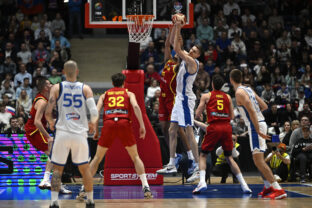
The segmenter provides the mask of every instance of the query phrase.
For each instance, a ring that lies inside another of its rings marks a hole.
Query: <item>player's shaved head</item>
[[[66,75],[66,76],[72,78],[76,76],[76,73],[78,69],[77,64],[75,61],[71,60],[70,60],[66,62],[65,61],[64,67],[64,71]]]

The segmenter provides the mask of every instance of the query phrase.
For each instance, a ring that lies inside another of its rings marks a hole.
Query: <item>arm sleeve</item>
[[[91,117],[90,119],[92,123],[96,122],[96,121],[98,118],[98,112],[97,108],[95,104],[95,101],[93,97],[91,97],[87,99],[86,102],[88,108],[90,112]]]

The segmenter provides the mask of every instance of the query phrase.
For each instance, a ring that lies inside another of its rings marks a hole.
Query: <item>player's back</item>
[[[121,118],[125,118],[130,120],[131,116],[130,117],[131,112],[131,108],[130,99],[128,95],[127,90],[124,88],[114,87],[105,92],[104,105],[103,121],[110,119],[117,118],[115,117]]]
[[[256,113],[259,122],[260,121],[264,121],[264,117],[260,109],[258,101],[257,102],[256,97],[254,91],[249,87],[245,86],[239,86],[238,89],[243,89],[248,95],[254,109]],[[249,114],[247,110],[244,106],[238,106],[239,111],[246,124],[250,124],[251,122]]]
[[[207,122],[210,124],[214,122],[227,122],[229,123],[231,119],[230,116],[230,102],[226,93],[223,92],[218,90],[212,90],[214,91],[210,92],[210,97],[208,102],[206,106],[207,116]]]
[[[37,128],[34,123],[35,119],[36,112],[35,105],[36,104],[38,100],[42,99],[47,102],[48,99],[40,93],[38,93],[35,98],[33,102],[31,110],[29,114],[29,117],[25,125],[25,130],[27,133],[36,130]],[[45,118],[45,115],[43,114],[41,121],[44,127],[47,125],[47,122]]]
[[[199,66],[198,60],[195,59],[195,61],[197,65],[197,71],[193,74],[189,74],[187,70],[186,62],[183,60],[180,65],[178,74],[176,78],[177,82],[176,91],[177,96],[182,100],[186,99],[184,98],[192,99],[196,99],[196,97],[193,91],[193,84],[196,78],[196,77],[198,70],[198,64]]]
[[[82,133],[86,133],[88,130],[88,122],[86,104],[86,98],[83,92],[83,88],[84,84],[80,82],[72,82],[64,81],[60,83],[60,92],[59,96],[57,100],[57,113],[56,130],[62,130],[67,131],[78,134]]]

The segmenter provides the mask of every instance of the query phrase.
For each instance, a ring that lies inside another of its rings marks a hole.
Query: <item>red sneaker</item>
[[[269,194],[274,191],[273,187],[271,185],[269,188],[265,188],[265,185],[262,191],[263,192],[258,193],[258,197],[261,198]]]
[[[286,192],[282,189],[278,190],[277,189],[273,189],[273,190],[270,194],[263,197],[264,198],[269,199],[273,199],[271,200],[276,199],[282,199],[287,197],[287,196]]]

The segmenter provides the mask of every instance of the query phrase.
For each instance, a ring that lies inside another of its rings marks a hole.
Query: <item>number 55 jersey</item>
[[[88,130],[88,120],[87,115],[86,98],[83,92],[83,88],[84,84],[80,82],[72,82],[64,81],[60,83],[60,89],[59,96],[57,100],[57,111],[56,130],[61,130],[71,132],[77,134],[86,133]]]

